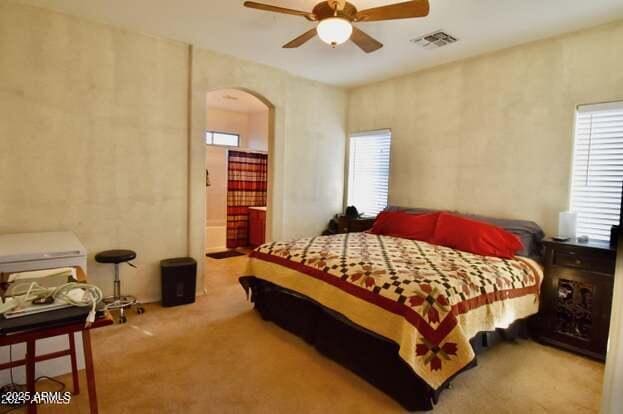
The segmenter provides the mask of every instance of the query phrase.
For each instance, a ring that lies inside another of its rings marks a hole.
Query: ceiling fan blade
[[[355,19],[357,21],[363,21],[365,22],[408,18],[423,17],[429,15],[430,8],[428,0],[416,0],[384,6],[363,10],[357,13]]]
[[[245,1],[243,6],[250,8],[266,11],[298,16],[302,16],[311,21],[315,21],[317,20],[316,16],[312,13],[291,9],[250,1]]]
[[[351,36],[351,40],[360,48],[366,53],[370,53],[375,51],[383,47],[383,44],[378,41],[359,29],[353,26],[353,31]]]
[[[317,33],[316,28],[313,28],[300,36],[287,43],[282,47],[285,48],[296,48],[302,45],[314,37]]]

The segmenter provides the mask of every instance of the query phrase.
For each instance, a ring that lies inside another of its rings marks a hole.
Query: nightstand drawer
[[[614,268],[615,262],[614,258],[606,254],[601,254],[593,252],[587,253],[577,251],[563,250],[558,250],[554,252],[553,263],[554,265],[566,267],[571,267],[594,272],[606,273],[610,274],[614,272]]]

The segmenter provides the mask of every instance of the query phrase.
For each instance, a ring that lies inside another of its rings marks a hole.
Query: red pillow
[[[381,212],[377,218],[372,228],[369,232],[373,234],[377,234],[403,238],[413,240],[419,240],[428,241],[432,237],[435,230],[439,213],[413,215],[403,212]]]
[[[523,245],[519,238],[513,234],[493,225],[446,213],[440,213],[431,243],[440,245],[484,256],[493,256],[503,258],[512,258],[519,251],[523,249]]]

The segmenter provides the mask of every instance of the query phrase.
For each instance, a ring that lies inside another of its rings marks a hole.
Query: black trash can
[[[168,307],[189,304],[195,302],[196,283],[197,263],[192,257],[185,257],[181,258],[173,258],[160,261],[161,269],[162,295],[162,307]]]

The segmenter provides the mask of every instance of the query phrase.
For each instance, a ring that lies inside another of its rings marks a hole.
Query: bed
[[[264,244],[251,252],[247,275],[239,280],[263,318],[272,321],[305,339],[323,353],[344,365],[390,395],[409,410],[430,410],[455,376],[476,365],[476,354],[501,339],[526,335],[525,319],[538,312],[540,287],[542,279],[541,267],[534,259],[518,256],[508,259],[478,255],[422,241],[363,232],[324,236]]]

